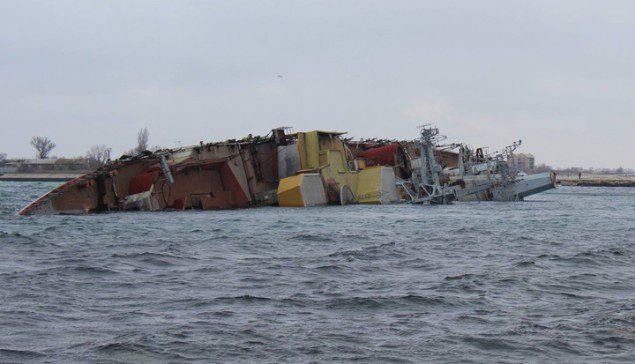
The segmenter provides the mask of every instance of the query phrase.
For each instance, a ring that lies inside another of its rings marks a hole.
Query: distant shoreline
[[[595,187],[635,187],[635,175],[627,175],[585,174],[583,173],[580,178],[577,174],[563,175],[557,175],[557,184],[563,186],[572,186]]]
[[[13,181],[36,182],[66,182],[81,176],[86,173],[6,173],[4,174],[0,174],[0,181]]]

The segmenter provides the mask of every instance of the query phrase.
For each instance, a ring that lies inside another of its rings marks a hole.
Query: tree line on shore
[[[89,148],[85,155],[73,159],[85,159],[91,168],[98,168],[106,164],[111,160],[112,148],[102,144],[98,144]],[[33,136],[30,142],[31,146],[35,149],[35,153],[36,159],[59,159],[54,156],[50,156],[56,145],[49,137]],[[145,127],[138,131],[137,136],[137,143],[135,147],[125,152],[124,155],[136,155],[149,149],[149,129]],[[0,153],[0,163],[8,158],[6,153]],[[151,149],[156,150],[161,149],[161,147],[156,146]]]
[[[635,170],[621,167],[615,168],[588,168],[578,167],[554,168],[545,164],[540,164],[527,172],[531,174],[553,171],[561,175],[574,175],[582,173],[587,174],[635,174]],[[102,144],[91,146],[84,156],[74,159],[84,159],[88,161],[90,168],[98,168],[108,163],[111,159],[112,148]],[[34,136],[30,142],[36,151],[36,159],[48,159],[51,152],[57,145],[47,137]],[[149,131],[146,126],[138,131],[137,136],[137,142],[135,147],[125,152],[124,155],[135,155],[148,150],[155,151],[163,148],[157,146],[149,148]],[[7,153],[0,153],[0,162],[4,161],[7,157]]]

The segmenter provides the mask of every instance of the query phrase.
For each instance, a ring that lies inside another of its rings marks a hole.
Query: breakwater
[[[597,187],[635,187],[635,175],[620,175],[584,174],[580,177],[577,175],[570,174],[572,175],[557,175],[557,183],[563,186]]]

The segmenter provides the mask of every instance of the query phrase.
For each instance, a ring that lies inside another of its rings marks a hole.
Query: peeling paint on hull
[[[287,142],[288,137],[274,129],[272,137],[266,138],[252,138],[239,141],[230,141],[155,152],[120,159],[97,170],[67,182],[49,192],[21,210],[18,215],[57,214],[70,214],[143,209],[147,206],[152,206],[152,210],[177,209],[226,209],[275,204],[275,193],[268,193],[277,188],[278,181],[277,158],[277,147]],[[153,204],[127,203],[127,198],[144,192]],[[165,166],[160,162],[163,157],[166,162]]]

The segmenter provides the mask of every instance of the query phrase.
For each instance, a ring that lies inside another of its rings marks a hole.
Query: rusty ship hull
[[[154,153],[146,152],[133,157],[123,157],[95,171],[69,181],[54,189],[22,209],[18,215],[55,214],[73,214],[112,211],[139,210],[227,209],[276,204],[275,192],[278,184],[277,148],[287,141],[283,132],[275,131],[271,137],[203,144],[182,148],[163,150]]]

